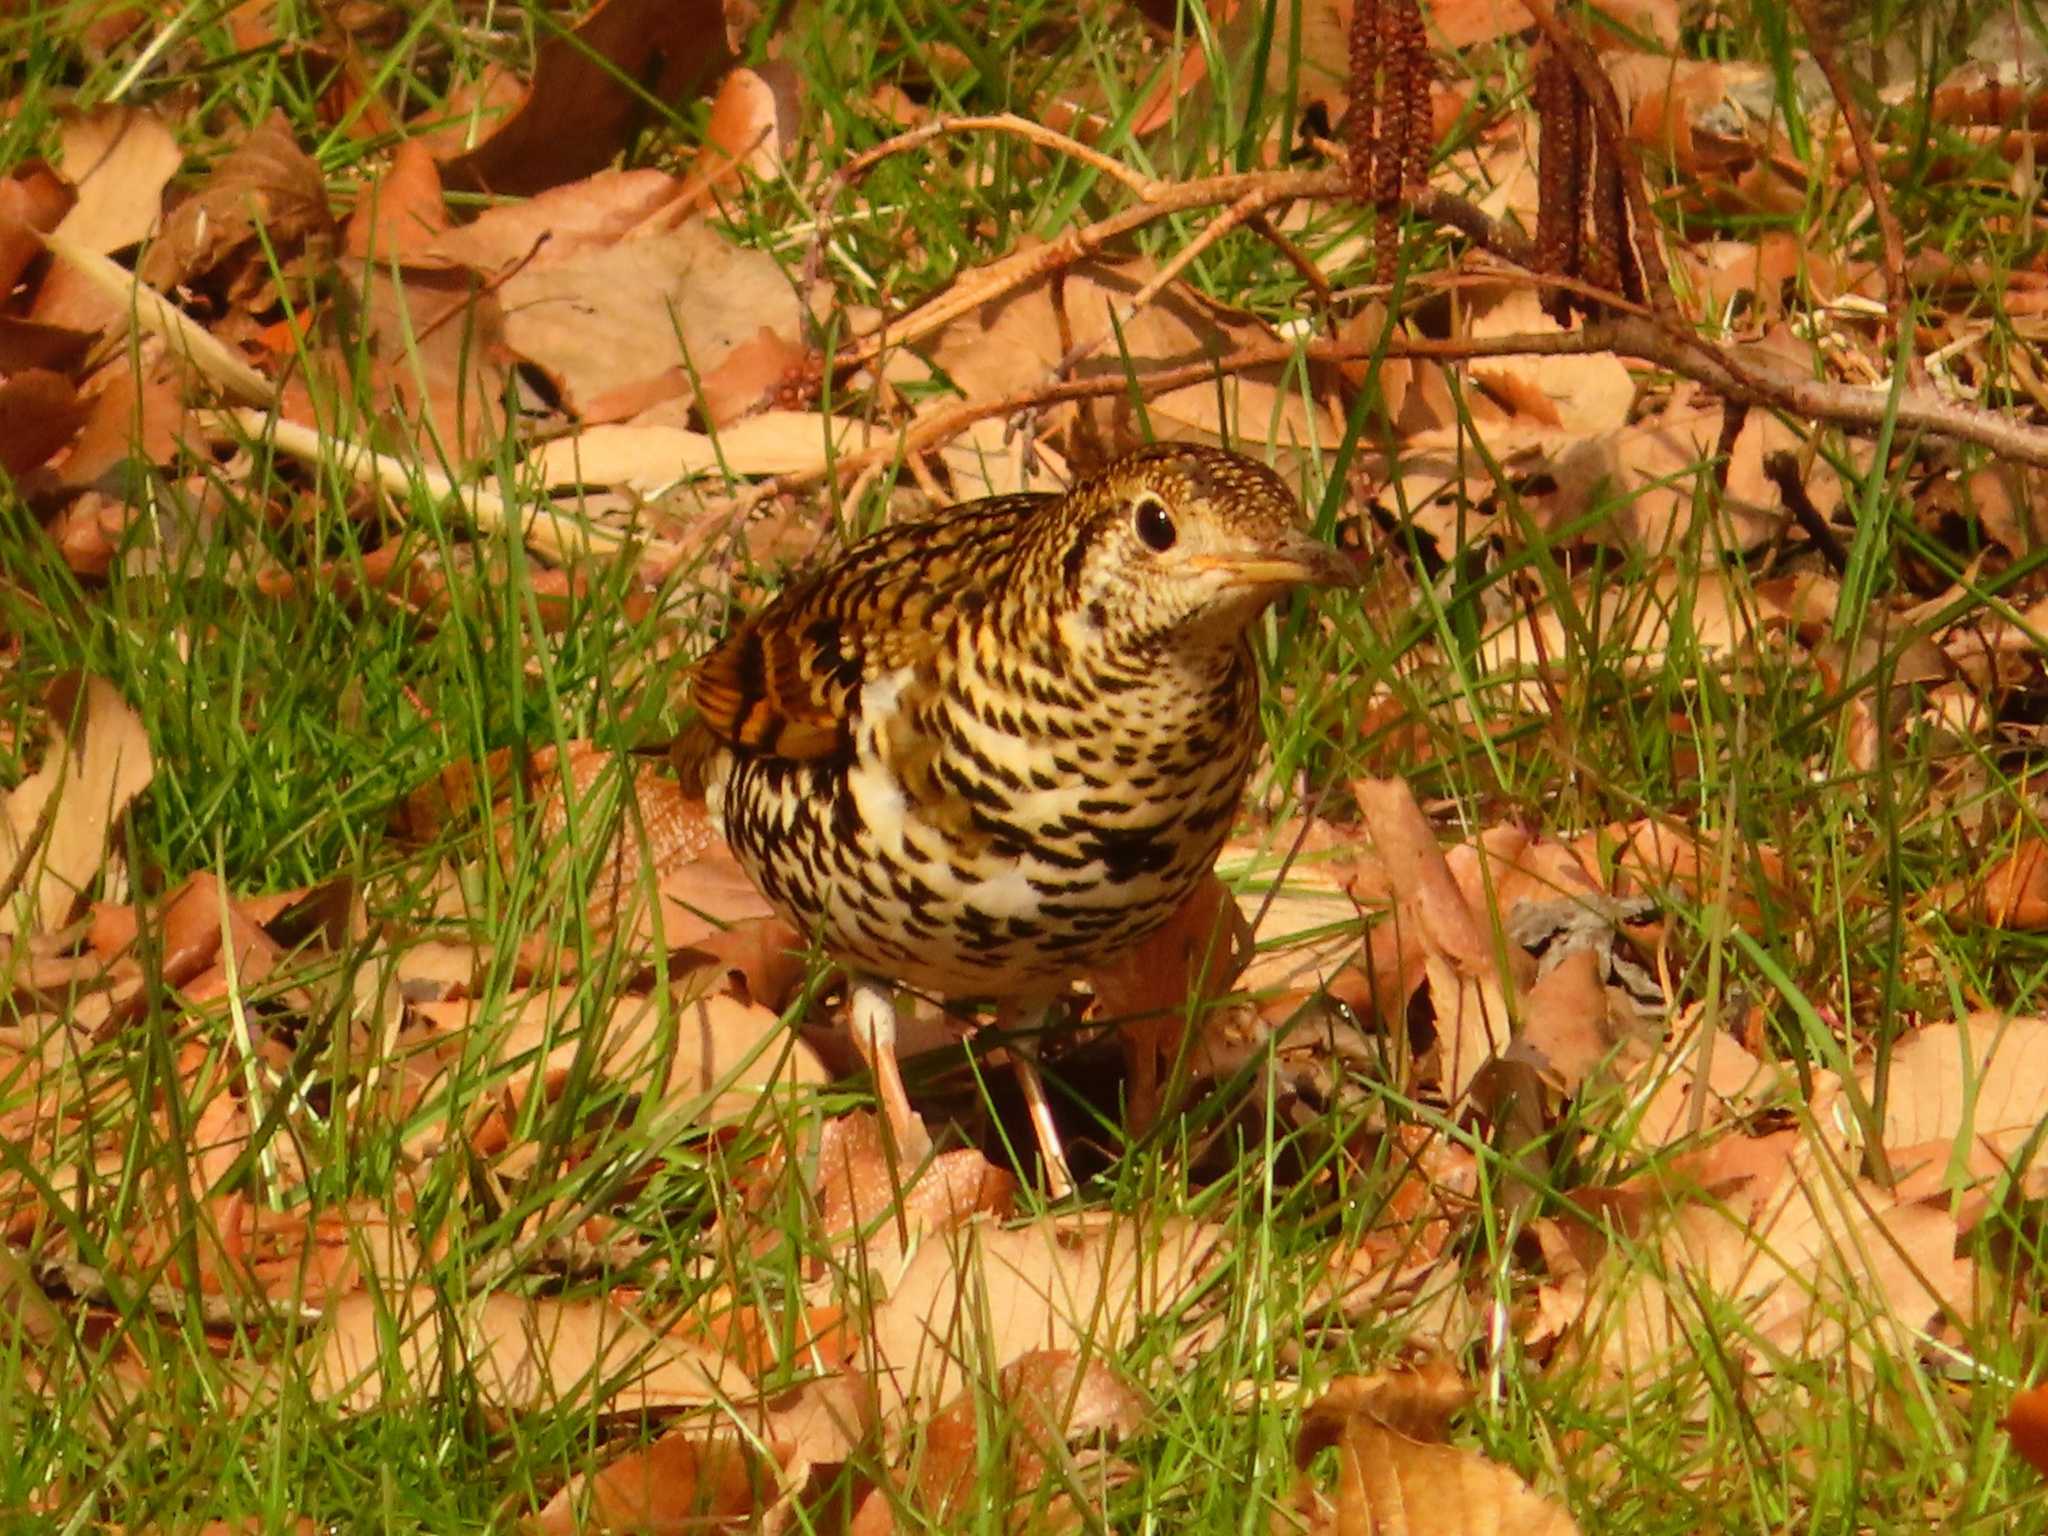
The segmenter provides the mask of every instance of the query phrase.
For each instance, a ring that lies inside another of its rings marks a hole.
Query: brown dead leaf
[[[13,899],[0,908],[0,934],[26,935],[47,933],[69,919],[109,860],[114,824],[154,775],[153,757],[141,721],[110,682],[71,673],[52,686],[44,702],[49,721],[49,741],[41,767],[6,795],[0,818],[0,878],[15,886]]]
[[[1958,1220],[1944,1202],[1911,1203],[1841,1169],[1834,1154],[1805,1134],[1785,1138],[1791,1156],[1779,1155],[1719,1198],[1684,1197],[1663,1212],[1647,1212],[1642,1240],[1618,1245],[1590,1283],[1585,1335],[1579,1342],[1617,1381],[1640,1381],[1668,1373],[1674,1355],[1689,1356],[1700,1330],[1712,1330],[1724,1350],[1758,1374],[1770,1374],[1781,1360],[1839,1359],[1854,1365],[1878,1353],[1910,1361],[1935,1325],[1969,1319],[1972,1307],[1972,1265],[1956,1256]]]
[[[2041,1474],[2048,1477],[2048,1383],[2015,1394],[2002,1423],[2020,1455]]]
[[[609,244],[592,244],[522,265],[504,278],[499,290],[506,316],[505,345],[546,374],[570,409],[588,417],[605,397],[626,397],[636,410],[648,404],[646,381],[667,380],[663,395],[688,395],[691,373],[708,382],[740,349],[757,346],[762,329],[795,347],[805,319],[792,284],[771,256],[732,244],[699,218],[676,227]],[[737,389],[729,379],[723,386],[727,394],[758,401],[760,390]]]
[[[1240,989],[1260,999],[1262,1011],[1291,1011],[1300,1000],[1325,987],[1341,989],[1340,975],[1353,967],[1359,951],[1359,899],[1356,893],[1360,857],[1356,849],[1338,846],[1333,834],[1312,827],[1303,842],[1302,855],[1282,867],[1283,852],[1240,844],[1227,845],[1219,859],[1219,869],[1239,890],[1239,910],[1246,924],[1257,924],[1253,934],[1256,947],[1238,980]]]
[[[653,495],[691,477],[716,473],[743,476],[814,474],[835,458],[869,447],[874,429],[866,422],[808,412],[768,410],[727,427],[715,436],[674,426],[646,424],[599,425],[543,445],[530,459],[548,486],[620,486],[644,495]]]
[[[384,1289],[413,1285],[426,1267],[416,1227],[371,1201],[351,1201],[337,1207],[271,1211],[241,1194],[212,1200],[210,1229],[222,1236],[217,1271],[202,1275],[202,1288],[234,1294],[254,1294],[275,1302],[324,1308],[369,1286]]]
[[[0,181],[0,298],[12,294],[22,275],[44,250],[39,235],[55,228],[73,205],[75,192],[51,167],[37,160],[18,166]],[[18,365],[0,352],[0,372],[8,372]]]
[[[801,83],[795,71],[780,61],[767,61],[758,68],[735,68],[725,77],[713,99],[706,124],[706,142],[691,164],[685,205],[696,208],[721,188],[734,184],[743,172],[770,181],[780,175],[801,120]]]
[[[903,1528],[902,1515],[909,1514],[915,1530],[955,1528],[988,1513],[987,1505],[968,1506],[967,1498],[984,1499],[991,1494],[986,1478],[991,1452],[984,1444],[984,1427],[992,1421],[1003,1426],[1000,1455],[1009,1500],[1008,1529],[1024,1531],[1064,1530],[1081,1521],[1067,1490],[1076,1485],[1104,1487],[1099,1463],[1084,1478],[1075,1475],[1091,1457],[1074,1457],[1067,1445],[1104,1434],[1118,1439],[1136,1432],[1145,1418],[1145,1401],[1099,1356],[1083,1358],[1064,1350],[1033,1351],[1003,1368],[992,1387],[970,1387],[923,1426],[913,1477],[870,1492],[855,1514],[849,1536],[884,1536]],[[1048,1482],[1048,1473],[1056,1462],[1062,1471]]]
[[[588,1017],[588,1001],[572,988],[534,992],[493,1003],[471,1000],[419,1003],[416,1009],[452,1047],[487,1019],[492,1023],[490,1058],[507,1073],[503,1092],[514,1109],[536,1094],[551,1100],[577,1071],[630,1087],[693,1127],[738,1123],[757,1113],[765,1100],[822,1086],[829,1078],[815,1054],[767,1009],[721,993],[699,998],[618,996],[599,1017]],[[429,1093],[437,1080],[426,1080],[418,1092]]]
[[[1625,424],[1636,395],[1635,377],[1614,353],[1596,353],[1582,356],[1490,359],[1471,368],[1474,380],[1495,389],[1514,388],[1508,398],[1527,407],[1522,413],[1537,430],[1527,435],[1529,441],[1574,441],[1586,434],[1611,431]],[[1541,308],[1541,296],[1531,285],[1519,284],[1506,289],[1495,303],[1483,307],[1476,298],[1469,332],[1476,340],[1525,333],[1554,334],[1561,329]]]
[[[1160,1068],[1177,1057],[1189,1013],[1226,995],[1253,951],[1251,928],[1228,888],[1212,873],[1190,895],[1165,926],[1139,943],[1109,967],[1088,977],[1096,996],[1096,1018],[1117,1023],[1131,1076],[1129,1121],[1140,1131],[1155,1123],[1161,1110]]]
[[[988,417],[973,424],[942,447],[938,456],[945,469],[950,490],[956,499],[964,501],[1000,495],[1061,492],[1074,480],[1073,472],[1063,456],[1042,443],[1029,441],[1029,434],[1012,432],[1008,423]]]
[[[321,167],[300,149],[280,111],[258,126],[223,158],[192,195],[175,205],[137,270],[141,281],[158,290],[206,288],[228,308],[249,312],[263,311],[275,302],[277,280],[322,272],[332,251],[334,230]]]
[[[1724,902],[1737,923],[1754,929],[1763,917],[1762,899],[1781,909],[1792,905],[1792,891],[1782,857],[1769,845],[1735,842],[1716,845],[1673,821],[1646,819],[1633,824],[1604,827],[1577,840],[1582,856],[1590,868],[1612,869],[1617,894],[1645,891],[1654,894],[1675,885],[1687,901],[1701,905]],[[1731,870],[1723,877],[1724,860]]]
[[[1723,1030],[1701,1035],[1696,1019],[1690,1027],[1674,1028],[1671,1041],[1623,1078],[1631,1101],[1646,1094],[1634,1132],[1636,1143],[1644,1147],[1663,1147],[1755,1112],[1775,1099],[1781,1086],[1780,1076]]]
[[[683,220],[677,209],[686,189],[680,179],[659,170],[641,168],[605,171],[570,185],[552,188],[526,200],[499,203],[437,239],[426,254],[429,265],[465,265],[497,282],[523,264],[575,255],[674,227]]]
[[[345,1295],[328,1311],[320,1336],[310,1345],[305,1377],[316,1397],[347,1413],[387,1411],[399,1403],[437,1397],[452,1376],[492,1416],[559,1411],[572,1405],[601,1405],[608,1413],[646,1413],[664,1409],[723,1406],[751,1401],[757,1393],[745,1373],[702,1346],[680,1343],[631,1313],[603,1300],[560,1300],[493,1293],[460,1304],[428,1288]]]
[[[645,1536],[685,1536],[689,1533],[759,1528],[760,1516],[780,1495],[778,1470],[737,1437],[709,1435],[696,1425],[665,1434],[651,1445],[615,1459],[596,1472],[570,1479],[540,1511],[520,1522],[520,1529],[535,1536],[581,1536],[585,1533],[632,1532]]]
[[[436,245],[448,232],[449,218],[437,165],[430,152],[416,140],[406,140],[399,145],[385,174],[361,188],[344,233],[343,249],[350,257],[386,265],[433,265]]]
[[[341,266],[357,288],[368,382],[387,431],[432,460],[461,464],[492,450],[503,438],[505,386],[509,371],[502,308],[496,295],[480,287],[470,272],[408,268],[397,271],[375,263],[344,261]],[[361,371],[354,360],[359,349],[346,338],[337,338],[334,349],[321,357],[317,365],[340,380]],[[287,393],[287,415],[316,427],[323,425],[319,409]]]
[[[2023,1198],[2035,1199],[2048,1192],[2048,1148],[2042,1144],[2043,1106],[2048,1103],[2048,1021],[1980,1012],[1960,1022],[1925,1026],[1897,1043],[1892,1053],[1880,1131],[1901,1199],[1974,1188],[2010,1177]],[[1866,1066],[1857,1073],[1867,1101],[1875,1091],[1875,1066]]]
[[[1518,1475],[1467,1450],[1443,1444],[1445,1424],[1466,1393],[1448,1370],[1441,1367],[1421,1378],[1340,1379],[1305,1415],[1295,1448],[1296,1465],[1303,1467],[1326,1446],[1337,1450],[1337,1486],[1332,1508],[1305,1484],[1296,1498],[1307,1531],[1322,1536],[1463,1536],[1482,1531],[1508,1536],[1572,1536],[1579,1528],[1559,1503],[1535,1493]]]
[[[157,226],[164,189],[184,158],[169,128],[155,115],[141,108],[110,105],[63,115],[56,169],[76,191],[76,201],[56,226],[65,236],[94,251],[107,255],[142,242]]]
[[[884,1420],[899,1426],[915,1422],[968,1387],[1038,1350],[1082,1351],[1113,1358],[1150,1322],[1169,1316],[1177,1321],[1176,1359],[1198,1354],[1224,1325],[1221,1313],[1206,1307],[1189,1309],[1232,1240],[1226,1228],[1177,1219],[1107,1215],[1068,1221],[1042,1220],[1011,1230],[980,1219],[919,1245],[888,1296],[873,1312],[869,1333]]]
[[[1996,860],[1973,882],[1958,882],[1933,895],[1933,905],[1966,911],[1994,927],[2024,932],[2048,930],[2048,841],[2030,836],[2011,852]]]
[[[1542,976],[1524,994],[1521,1004],[1521,1029],[1505,1054],[1511,1060],[1527,1060],[1548,1085],[1568,1096],[1575,1095],[1587,1076],[1611,1054],[1617,1041],[1609,1016],[1607,988],[1600,976],[1600,956],[1592,949],[1575,949]]]
[[[865,1111],[835,1117],[824,1126],[818,1157],[818,1218],[826,1241],[841,1245],[867,1240],[870,1234],[887,1245],[903,1234],[915,1239],[954,1228],[977,1215],[1005,1221],[1014,1213],[1015,1177],[991,1164],[971,1147],[939,1153],[921,1166],[906,1163],[907,1151],[888,1152],[878,1117]]]
[[[801,942],[776,915],[712,826],[704,802],[684,794],[674,778],[644,758],[624,757],[584,741],[570,742],[566,770],[552,747],[532,753],[526,762],[525,829],[514,814],[508,785],[494,812],[498,857],[508,865],[519,860],[522,848],[543,850],[534,870],[571,894],[569,863],[581,865],[586,918],[597,931],[627,934],[643,947],[675,953],[686,948],[715,958],[743,973],[753,1001],[779,1004],[802,973]],[[424,834],[478,792],[476,775],[450,770],[411,799],[409,814],[416,836]],[[522,949],[522,967],[531,975],[565,976],[576,962],[537,937]],[[486,775],[503,771],[504,762],[487,765]]]
[[[0,380],[0,468],[11,481],[46,463],[69,443],[88,416],[90,410],[68,378],[44,369],[27,369]]]
[[[1511,971],[1504,977],[1488,929],[1467,902],[1405,780],[1363,780],[1352,785],[1362,816],[1365,839],[1383,869],[1399,872],[1390,927],[1404,953],[1419,956],[1435,1014],[1439,1085],[1455,1101],[1461,1101],[1488,1062],[1506,1048],[1511,1038],[1509,995],[1517,979],[1512,970],[1532,964],[1519,949],[1503,955]],[[1395,966],[1399,974],[1412,978],[1411,962],[1404,959]]]
[[[446,162],[443,175],[451,188],[509,195],[533,194],[595,172],[607,165],[648,119],[648,100],[674,107],[689,101],[733,63],[723,12],[716,0],[606,0],[571,33],[552,34],[540,46],[531,87],[520,107],[475,149]]]

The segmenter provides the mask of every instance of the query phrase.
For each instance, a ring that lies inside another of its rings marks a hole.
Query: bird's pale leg
[[[886,983],[870,977],[852,977],[849,1017],[856,1046],[870,1068],[885,1113],[900,1142],[913,1143],[923,1140],[923,1129],[910,1105],[895,1048],[897,1018],[893,993]]]
[[[1065,1199],[1076,1187],[1038,1065],[1036,1041],[1012,1034],[1020,1018],[1028,1016],[1028,1010],[1007,1003],[999,1010],[998,1021],[1030,1118],[1044,1167],[1048,1192],[1055,1199]],[[1057,1003],[1038,1010],[1041,1018],[1048,1017]]]

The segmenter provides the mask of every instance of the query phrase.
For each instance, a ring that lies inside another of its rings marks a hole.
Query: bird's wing
[[[896,527],[859,544],[841,561],[785,590],[697,664],[690,692],[704,731],[720,745],[749,755],[811,761],[849,750],[864,684],[902,668],[916,668],[936,654],[956,613],[980,601],[1003,578],[1020,525],[1055,497],[1021,494],[970,504],[928,522]]]

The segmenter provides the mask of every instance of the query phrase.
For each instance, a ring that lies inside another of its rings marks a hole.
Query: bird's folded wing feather
[[[867,541],[836,565],[793,586],[742,625],[696,666],[690,694],[704,730],[720,744],[748,755],[811,761],[849,750],[864,684],[899,669],[918,666],[935,654],[954,615],[1001,579],[1019,526],[1052,497],[1022,495],[994,499],[953,510],[928,523],[906,525]]]

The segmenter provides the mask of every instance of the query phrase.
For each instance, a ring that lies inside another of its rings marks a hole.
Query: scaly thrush
[[[1217,448],[1159,444],[1132,452],[1059,494],[984,499],[867,538],[830,566],[791,585],[697,664],[689,693],[699,717],[674,749],[686,785],[701,790],[742,866],[787,921],[814,938],[851,974],[853,1029],[897,1129],[915,1124],[894,1052],[894,982],[955,999],[995,999],[1008,1017],[1055,1002],[1070,982],[1162,926],[1210,869],[1232,825],[1259,741],[1258,676],[1248,631],[1266,608],[1296,586],[1354,584],[1352,562],[1312,536],[1294,496],[1269,468]],[[1055,1190],[1066,1176],[1042,1090],[1024,1058],[1018,1060]]]

